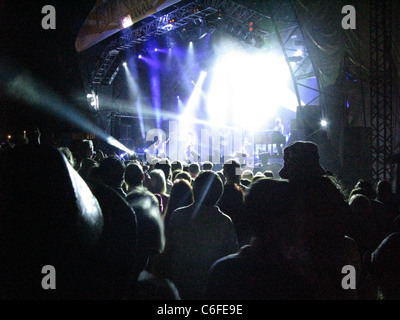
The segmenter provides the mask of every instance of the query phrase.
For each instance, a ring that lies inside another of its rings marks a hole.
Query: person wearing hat
[[[284,148],[284,164],[278,175],[282,178],[289,181],[290,191],[290,197],[292,216],[295,220],[293,234],[297,240],[289,252],[299,271],[306,277],[310,292],[314,292],[314,299],[354,299],[358,293],[354,290],[344,290],[341,285],[341,281],[344,275],[340,272],[345,265],[353,265],[355,269],[359,270],[361,261],[355,240],[345,235],[344,227],[346,215],[350,214],[351,210],[338,184],[332,176],[321,166],[318,147],[315,143],[308,141],[297,141]]]
[[[320,165],[319,160],[318,146],[314,143],[309,141],[297,141],[287,146],[284,150],[284,164],[283,168],[279,172],[279,176],[284,179],[293,180],[302,180],[307,177],[321,177],[327,173],[325,169]]]

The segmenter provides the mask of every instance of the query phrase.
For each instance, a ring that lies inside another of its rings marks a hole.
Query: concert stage
[[[274,118],[281,117],[287,144],[292,140],[310,140],[320,145],[321,161],[326,168],[338,173],[345,162],[343,133],[344,129],[343,119],[347,116],[360,125],[366,119],[360,119],[365,112],[356,101],[365,101],[355,89],[340,85],[350,79],[356,85],[355,69],[342,71],[351,62],[343,60],[343,55],[336,55],[339,49],[354,50],[341,38],[340,9],[334,14],[324,10],[324,18],[330,21],[335,17],[338,21],[329,23],[327,32],[321,35],[311,12],[319,8],[303,8],[296,2],[279,0],[250,2],[240,0],[162,1],[159,7],[150,1],[143,1],[139,7],[134,0],[106,5],[100,0],[90,13],[77,38],[76,44],[89,105],[93,112],[93,121],[118,141],[132,141],[130,148],[147,149],[155,143],[153,129],[169,133],[168,122],[175,121],[183,128],[178,134],[171,158],[179,159],[187,132],[196,131],[199,137],[202,130],[239,130],[253,133],[270,131],[274,126]],[[256,154],[270,154],[269,161],[276,158],[270,143],[268,148],[254,149]],[[364,59],[366,55],[353,52],[353,60]],[[220,147],[219,153],[229,154],[242,151],[233,148],[227,153]],[[324,41],[335,41],[328,52]],[[369,65],[367,61],[358,61],[356,65]],[[362,46],[362,52],[368,52],[370,46]],[[199,155],[203,143],[199,139]],[[172,139],[167,133],[164,139]],[[349,35],[353,30],[345,30]],[[212,157],[214,150],[207,155]]]

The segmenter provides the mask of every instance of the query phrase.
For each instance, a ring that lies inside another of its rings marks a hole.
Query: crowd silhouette
[[[219,171],[211,162],[186,164],[174,159],[160,158],[150,164],[136,158],[125,159],[96,149],[92,140],[82,140],[76,149],[40,144],[40,135],[36,134],[35,139],[10,146],[0,151],[0,299],[96,299],[119,300],[390,300],[400,298],[400,250],[399,205],[390,181],[380,181],[375,186],[361,178],[347,193],[333,173],[325,170],[320,163],[318,145],[309,141],[295,141],[283,149],[284,162],[278,177],[266,169],[257,173],[244,169],[236,159],[227,160]],[[40,270],[49,265],[56,269],[57,290],[45,290],[42,285],[44,275]]]

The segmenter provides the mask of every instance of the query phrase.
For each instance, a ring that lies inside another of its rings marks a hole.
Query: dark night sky
[[[63,97],[68,97],[79,91],[83,91],[83,86],[77,60],[77,54],[75,50],[74,43],[78,32],[96,1],[92,0],[79,1],[75,0],[62,1],[58,0],[48,1],[30,1],[26,0],[20,1],[5,0],[0,2],[0,55],[19,67],[30,71],[33,76],[42,81],[53,90]],[[50,118],[45,114],[39,114],[38,111],[8,98],[1,89],[0,106],[0,136],[17,131],[24,130],[26,126],[39,126],[44,130],[52,131],[56,128],[61,129],[69,124],[60,123]],[[53,5],[56,10],[56,30],[44,30],[41,23],[44,16],[41,12],[44,5]]]

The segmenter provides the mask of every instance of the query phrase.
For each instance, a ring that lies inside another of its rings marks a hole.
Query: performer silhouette
[[[283,152],[282,151],[282,146],[281,148],[282,143],[281,143],[284,130],[284,127],[282,123],[280,118],[276,118],[275,121],[275,126],[273,130],[272,137],[272,139],[275,143],[277,150],[279,156],[282,156]]]

